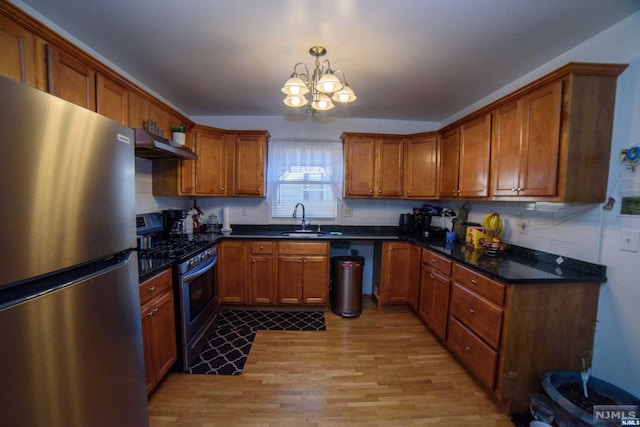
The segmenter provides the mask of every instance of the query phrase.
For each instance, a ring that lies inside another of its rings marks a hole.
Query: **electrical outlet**
[[[344,208],[344,217],[351,217],[353,216],[353,212],[352,208]]]
[[[529,229],[529,221],[528,219],[520,218],[518,224],[518,229],[521,235],[522,234],[527,234]]]
[[[634,252],[638,252],[640,239],[640,230],[627,229],[623,229],[621,232],[620,249],[626,251]]]
[[[247,209],[246,207],[243,207],[241,211],[241,215],[244,216],[248,216]]]

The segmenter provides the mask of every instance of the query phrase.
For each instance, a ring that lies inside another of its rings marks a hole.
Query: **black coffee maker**
[[[400,214],[399,223],[399,232],[403,234],[410,234],[414,233],[415,229],[415,216],[411,213],[404,213]]]
[[[170,236],[182,235],[186,233],[186,225],[185,220],[188,215],[187,211],[183,210],[174,209],[162,210],[163,224],[163,228],[165,235]]]

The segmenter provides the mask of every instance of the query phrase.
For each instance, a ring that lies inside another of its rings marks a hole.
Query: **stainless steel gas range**
[[[190,365],[207,341],[217,320],[219,305],[216,281],[217,249],[214,243],[202,236],[193,234],[171,233],[172,224],[163,224],[162,214],[152,213],[136,216],[137,230],[139,235],[151,236],[150,249],[140,250],[140,265],[162,259],[173,261],[173,280],[178,352],[177,368],[187,372]]]

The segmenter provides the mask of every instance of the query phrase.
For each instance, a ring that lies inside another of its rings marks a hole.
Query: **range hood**
[[[135,155],[138,157],[154,159],[155,158],[169,158],[190,159],[195,160],[199,157],[187,147],[178,145],[172,145],[171,141],[163,137],[151,133],[145,129],[135,129]]]

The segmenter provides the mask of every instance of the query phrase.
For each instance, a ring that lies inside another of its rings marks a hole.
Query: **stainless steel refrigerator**
[[[134,143],[132,130],[97,114],[17,82],[0,77],[0,426],[147,426],[148,421],[136,255]]]

